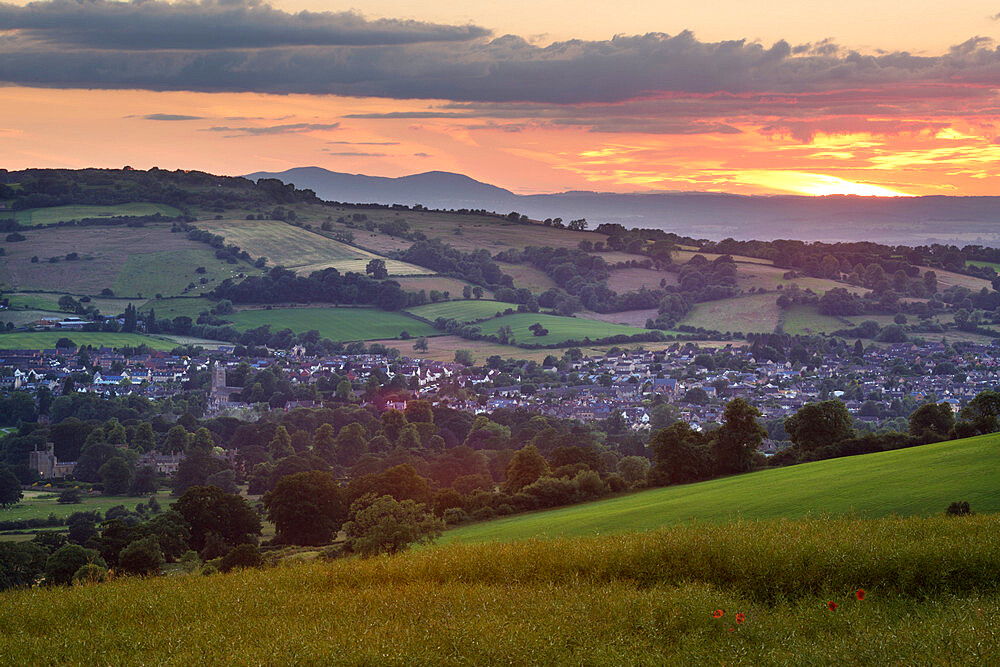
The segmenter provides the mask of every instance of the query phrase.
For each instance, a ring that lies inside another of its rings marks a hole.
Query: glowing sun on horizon
[[[740,182],[779,191],[809,196],[846,195],[891,197],[909,197],[913,195],[880,185],[853,181],[824,174],[790,171],[753,170],[741,173],[733,180]]]

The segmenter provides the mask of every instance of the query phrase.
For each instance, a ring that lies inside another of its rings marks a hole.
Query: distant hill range
[[[883,243],[914,245],[931,243],[978,244],[1000,247],[1000,197],[864,197],[839,195],[818,197],[784,195],[754,196],[700,192],[658,192],[631,194],[580,191],[524,196],[456,173],[430,172],[395,178],[339,173],[316,167],[302,167],[276,173],[260,172],[246,175],[249,179],[273,178],[315,191],[321,199],[351,203],[420,204],[433,209],[485,209],[500,212],[518,211],[533,218],[588,219],[591,228],[603,222],[618,223],[628,227],[658,228],[700,238],[772,239],[779,238],[832,241],[868,240]]]

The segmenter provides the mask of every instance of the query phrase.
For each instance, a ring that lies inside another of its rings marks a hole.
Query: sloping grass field
[[[223,575],[120,578],[104,584],[11,591],[0,595],[0,662],[7,664],[250,664],[453,665],[486,664],[604,665],[723,664],[770,665],[837,664],[996,664],[1000,657],[1000,601],[995,573],[1000,566],[1000,520],[992,517],[748,523],[719,527],[695,526],[638,534],[541,542],[444,546],[388,557],[293,564],[266,570],[243,570]]]
[[[892,451],[797,465],[686,485],[659,488],[607,500],[472,524],[446,532],[445,541],[472,542],[587,535],[646,530],[692,521],[718,523],[739,519],[795,518],[825,515],[850,515],[873,517],[941,514],[952,501],[968,501],[976,512],[1000,512],[1000,433]]]
[[[178,346],[178,343],[163,338],[131,333],[88,332],[74,331],[56,331],[23,332],[0,334],[0,349],[52,349],[60,338],[68,338],[78,346],[109,347],[113,348],[134,347],[144,344],[153,349],[168,351]]]
[[[409,308],[407,312],[432,321],[440,317],[466,322],[492,317],[509,309],[517,309],[517,304],[487,300],[462,300],[435,303]]]
[[[228,243],[234,243],[254,257],[266,257],[271,266],[280,265],[303,275],[331,267],[343,272],[349,271],[364,274],[367,263],[376,258],[385,259],[387,269],[390,275],[410,275],[433,274],[431,270],[384,257],[334,240],[313,232],[279,221],[257,220],[212,220],[197,223],[199,227],[224,237]]]
[[[849,321],[837,317],[820,314],[816,306],[806,305],[795,305],[781,312],[781,324],[785,333],[794,335],[807,334],[828,333],[853,326]]]
[[[297,334],[317,329],[322,337],[335,341],[353,341],[397,338],[404,330],[413,337],[434,335],[440,333],[430,325],[401,313],[367,308],[278,308],[240,311],[226,316],[226,320],[232,323],[239,331],[269,325],[273,332],[288,328]]]
[[[707,302],[697,304],[679,324],[725,332],[769,333],[774,331],[780,320],[781,313],[776,303],[777,294],[773,293],[766,293]]]
[[[619,335],[633,335],[647,333],[647,329],[581,318],[566,317],[533,313],[515,313],[483,322],[478,325],[484,333],[496,333],[502,326],[510,326],[515,340],[521,344],[559,344],[571,340],[583,340],[587,338],[594,340]],[[538,322],[550,332],[543,336],[535,336],[529,327]]]
[[[213,250],[204,244],[189,240],[182,234],[170,232],[170,225],[158,224],[139,228],[117,227],[60,227],[25,231],[26,241],[6,244],[6,255],[0,267],[0,280],[17,290],[70,291],[74,294],[96,296],[105,288],[113,289],[115,296],[153,298],[157,292],[167,296],[181,295],[192,282],[194,286],[188,293],[198,294],[212,289],[224,278],[260,272],[245,262],[231,265],[216,258]],[[65,260],[69,253],[77,253],[78,260]],[[206,274],[194,273],[200,265],[206,268]],[[200,278],[207,278],[207,284],[201,285]]]
[[[175,217],[180,214],[179,210],[169,205],[147,202],[134,202],[134,203],[114,205],[74,205],[27,209],[15,212],[14,216],[19,224],[35,226],[88,218],[107,218],[123,216],[134,216],[138,217],[154,215],[158,213],[164,216]]]

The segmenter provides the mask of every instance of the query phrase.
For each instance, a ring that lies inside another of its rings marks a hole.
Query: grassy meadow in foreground
[[[1000,562],[998,517],[742,523],[724,527],[681,527],[649,533],[543,542],[435,547],[393,557],[303,563],[223,575],[122,579],[94,586],[14,591],[0,595],[0,663],[9,664],[495,664],[992,664],[1000,660],[1000,599],[994,574]]]
[[[809,463],[686,485],[666,487],[605,500],[463,526],[447,532],[443,539],[467,542],[599,534],[635,530],[647,530],[688,521],[724,522],[735,518],[756,519],[852,514],[868,517],[899,515],[932,515],[942,512],[952,501],[967,500],[976,512],[1000,512],[1000,473],[996,462],[1000,457],[1000,433],[900,450]]]

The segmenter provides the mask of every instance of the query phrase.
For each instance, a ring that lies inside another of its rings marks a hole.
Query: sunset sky
[[[895,195],[1000,193],[1000,1],[791,1],[506,0],[358,0],[348,5],[319,0],[164,2],[50,1],[0,3],[0,167],[137,167],[184,168],[231,174],[314,165],[337,171],[393,176],[433,170],[456,171],[524,194],[582,189],[607,191],[694,190],[764,193]]]

